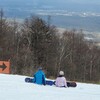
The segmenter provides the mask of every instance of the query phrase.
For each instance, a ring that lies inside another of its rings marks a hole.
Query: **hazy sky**
[[[25,1],[32,2],[39,2],[37,3],[46,2],[50,2],[54,3],[52,2],[56,3],[54,2],[61,3],[79,3],[77,4],[81,3],[86,4],[84,3],[89,4],[87,3],[92,4],[96,4],[100,5],[100,0],[0,0],[0,3],[5,2],[27,2]]]
[[[52,3],[53,1],[56,2],[63,2],[68,3],[66,2],[75,3],[85,3],[96,4],[100,4],[100,0],[50,0]],[[42,0],[40,1],[45,1],[48,2],[49,0]],[[39,1],[40,0],[33,0],[35,1]]]
[[[100,5],[100,0],[66,0],[70,2],[71,2],[84,3],[91,3],[94,4],[92,3],[98,4],[99,3]]]

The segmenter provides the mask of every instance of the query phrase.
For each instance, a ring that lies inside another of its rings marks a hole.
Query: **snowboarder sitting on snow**
[[[61,71],[60,70],[59,75],[56,79],[55,84],[57,87],[67,87],[67,82],[65,76],[64,78],[64,73],[65,72]]]
[[[34,78],[33,82],[37,84],[44,85],[46,85],[45,75],[43,71],[42,72],[42,67],[39,67],[38,71],[34,74]]]

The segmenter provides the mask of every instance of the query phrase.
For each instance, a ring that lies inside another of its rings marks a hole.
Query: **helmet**
[[[64,75],[64,73],[65,72],[61,71],[60,70],[59,75]]]
[[[42,67],[37,68],[40,70],[42,70]]]

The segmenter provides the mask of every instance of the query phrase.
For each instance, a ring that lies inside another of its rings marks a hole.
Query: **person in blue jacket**
[[[33,82],[37,84],[44,85],[46,85],[46,82],[45,77],[46,79],[44,72],[42,71],[42,67],[39,67],[38,71],[34,74],[34,78]]]

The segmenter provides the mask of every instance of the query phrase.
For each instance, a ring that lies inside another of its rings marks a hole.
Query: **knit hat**
[[[61,71],[60,70],[59,75],[64,75],[64,73],[65,72]]]

